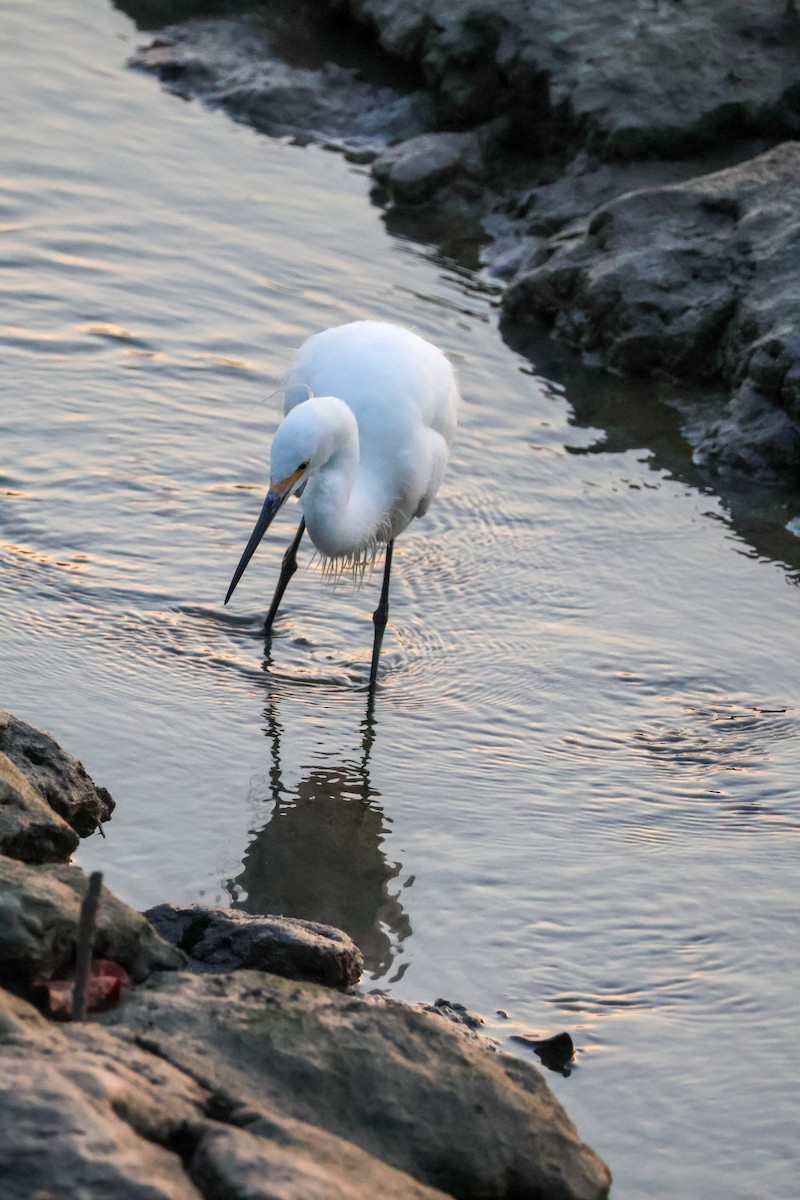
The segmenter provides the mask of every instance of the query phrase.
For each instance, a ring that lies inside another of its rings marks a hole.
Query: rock
[[[103,889],[98,913],[95,952],[124,966],[141,985],[101,1021],[51,1026],[25,1001],[0,988],[0,1195],[9,1200],[90,1194],[96,1200],[268,1200],[368,1200],[377,1195],[413,1200],[450,1196],[602,1200],[611,1181],[607,1168],[582,1141],[535,1068],[489,1050],[463,1006],[438,1001],[429,1015],[394,1002],[368,999],[263,973],[263,969],[309,974],[339,985],[357,979],[363,959],[347,935],[315,923],[244,915],[220,909],[160,907],[153,916],[205,966],[256,963],[262,972],[170,976],[186,959],[143,918]],[[50,864],[30,866],[0,854],[0,981],[20,994],[72,966],[80,905],[88,880],[77,867]],[[35,815],[38,796],[11,761],[0,760],[12,810],[20,797]],[[42,799],[42,817],[61,827]]]
[[[87,1196],[95,1200],[201,1200],[202,1194],[184,1174],[179,1153],[164,1146],[177,1142],[184,1123],[205,1114],[209,1096],[205,1089],[168,1064],[91,1026],[50,1026],[29,1005],[0,990],[0,1073],[4,1082],[0,1095],[0,1192],[5,1200],[30,1200],[40,1192],[62,1199]]]
[[[67,823],[52,810],[38,791],[6,755],[0,751],[0,853],[29,862],[49,862],[66,861],[79,843],[79,837]]]
[[[787,470],[800,469],[797,445],[800,423],[792,375],[800,363],[797,286],[800,263],[800,142],[788,142],[738,166],[681,183],[633,191],[594,211],[583,232],[556,235],[517,271],[504,297],[504,309],[513,315],[535,314],[550,317],[558,334],[587,351],[600,354],[610,368],[631,373],[657,373],[694,378],[722,378],[735,388],[732,406],[717,428],[717,455],[746,464],[756,454]]]
[[[192,1131],[201,1135],[189,1163],[189,1171],[207,1200],[303,1200],[375,1200],[379,1197],[390,1197],[394,1200],[445,1200],[446,1194],[423,1184],[372,1157],[343,1139],[334,1137],[303,1122],[289,1120],[274,1111],[263,1117],[253,1110],[245,1110],[243,1115],[250,1120],[246,1130],[209,1123]]]
[[[537,1055],[544,1066],[550,1070],[568,1076],[571,1072],[570,1066],[574,1057],[574,1045],[569,1032],[563,1032],[546,1038],[522,1034],[512,1034],[510,1039],[531,1047]]]
[[[456,1197],[568,1200],[606,1197],[610,1181],[607,1167],[583,1142],[536,1068],[465,1037],[447,1021],[406,1008],[247,970],[229,976],[169,974],[153,977],[114,1011],[99,1018],[103,1026],[160,1055],[198,1081],[222,1094],[324,1130],[429,1186]]]
[[[407,1200],[442,1200],[443,1195],[371,1157],[351,1143],[264,1106],[244,1105],[209,1089],[158,1056],[94,1025],[49,1026],[30,1006],[0,990],[0,1073],[5,1084],[0,1095],[0,1192],[5,1200],[31,1200],[36,1193],[96,1200],[202,1200],[299,1200],[369,1200],[381,1196]]]
[[[675,2],[643,5],[640,0],[504,0],[416,0],[412,5],[390,0],[329,0],[329,5],[368,25],[384,50],[419,64],[438,104],[440,123],[472,125],[512,111],[520,138],[532,146],[579,141],[604,157],[674,157],[745,136],[794,137],[800,131],[798,17],[783,0],[693,0],[691,7]]]
[[[51,736],[4,711],[0,710],[0,748],[44,798],[51,809],[67,822],[81,838],[88,836],[111,816],[115,803],[106,789],[95,785],[79,761],[64,751]]]
[[[178,947],[206,970],[225,971],[247,968],[270,972],[291,979],[312,981],[331,987],[345,987],[357,982],[363,970],[363,956],[348,934],[327,925],[283,916],[253,916],[237,911],[214,906],[181,906],[162,904],[150,909],[144,914],[163,938]]]
[[[407,140],[383,152],[373,164],[372,173],[378,182],[389,188],[397,202],[415,204],[428,200],[441,186],[462,175],[483,182],[487,176],[487,169],[484,161],[479,136],[475,133],[426,133]]]
[[[281,11],[264,8],[256,15],[245,13],[209,17],[200,4],[194,6],[200,16],[183,24],[167,25],[151,43],[135,52],[131,65],[157,74],[167,88],[181,95],[195,97],[274,137],[290,137],[304,144],[313,141],[333,144],[360,159],[374,156],[391,140],[420,133],[431,124],[430,104],[420,90],[390,86],[388,80],[399,73],[383,64],[383,70],[365,73],[346,64],[327,61],[337,50],[336,38],[316,9],[300,3],[293,8],[294,25]],[[342,37],[342,59],[352,59],[352,51]],[[161,6],[167,21],[177,19],[168,6]],[[139,7],[132,3],[121,5],[136,15]]]
[[[0,983],[19,991],[28,990],[66,970],[72,964],[81,901],[87,885],[87,878],[79,868],[60,865],[27,866],[12,859],[0,857]],[[183,954],[160,937],[145,918],[103,888],[99,909],[95,949],[97,957],[108,958],[125,967],[134,980],[141,981],[155,970],[179,969],[185,962]]]

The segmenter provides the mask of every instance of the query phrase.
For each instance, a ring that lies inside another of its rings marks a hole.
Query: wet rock
[[[110,818],[115,803],[106,789],[95,785],[80,762],[61,748],[51,736],[0,709],[0,751],[8,757],[42,796],[53,811],[71,826],[80,837],[86,837]]]
[[[544,1066],[550,1070],[567,1076],[571,1073],[570,1066],[574,1057],[574,1046],[571,1036],[567,1031],[545,1038],[541,1038],[530,1035],[511,1035],[512,1040],[531,1047],[537,1055]]]
[[[0,751],[0,853],[29,862],[51,862],[66,861],[79,843],[79,837],[67,823],[52,810],[39,792],[5,754]]]
[[[88,881],[80,868],[60,865],[29,866],[8,858],[0,857],[0,983],[15,990],[26,991],[68,969],[73,961],[80,906]],[[126,968],[134,980],[143,980],[154,970],[177,969],[184,965],[184,955],[160,937],[147,920],[104,888],[101,895],[95,944],[95,956],[110,959]]]
[[[383,152],[373,165],[372,172],[377,181],[387,187],[398,202],[416,204],[430,199],[437,190],[458,176],[462,176],[483,182],[487,177],[487,169],[483,156],[480,138],[477,133],[427,133],[407,140]]]
[[[797,285],[800,262],[800,142],[788,142],[738,166],[681,183],[631,192],[594,211],[583,231],[554,235],[515,275],[504,297],[504,309],[513,315],[548,315],[560,336],[601,357],[611,368],[630,373],[657,373],[694,378],[722,378],[736,389],[727,414],[704,441],[707,455],[753,467],[757,460],[791,471],[800,468],[797,446],[800,418],[793,389],[793,374],[800,362]]]
[[[290,137],[303,144],[314,141],[337,146],[361,160],[379,152],[389,141],[419,133],[429,127],[432,118],[428,99],[418,90],[400,89],[369,78],[353,66],[326,60],[337,49],[331,38],[325,39],[318,9],[295,3],[290,20],[280,8],[220,17],[206,16],[168,27],[132,57],[131,66],[156,73],[167,88],[181,95],[195,97],[274,137]]]
[[[488,1039],[479,1035],[484,1023],[480,1016],[471,1012],[462,1004],[443,998],[438,998],[431,1004],[419,1004],[414,1006],[417,1011],[422,1011],[442,1018],[459,1027],[465,1035],[479,1037],[484,1044],[491,1044]]]
[[[357,982],[363,970],[363,956],[351,938],[340,930],[320,923],[279,916],[254,916],[216,906],[181,906],[162,904],[147,911],[145,915],[162,937],[178,947],[205,970],[226,971],[247,968],[270,972],[291,979],[312,981],[331,987],[345,987]]]
[[[107,1029],[123,1034],[223,1094],[280,1112],[284,1117],[318,1127],[357,1146],[367,1154],[455,1197],[595,1199],[606,1196],[611,1178],[604,1163],[585,1145],[535,1067],[506,1055],[491,1053],[447,1023],[411,1009],[243,970],[232,975],[160,975],[134,991],[121,1007],[99,1019]]]

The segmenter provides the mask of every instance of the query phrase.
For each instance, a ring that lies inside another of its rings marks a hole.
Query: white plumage
[[[379,545],[388,547],[380,605],[373,616],[375,631],[370,687],[374,686],[382,636],[388,610],[388,590],[393,541],[414,518],[425,514],[442,481],[458,419],[459,397],[453,367],[439,349],[413,332],[388,323],[365,321],[334,327],[313,336],[302,345],[286,379],[285,416],[272,441],[270,488],[262,512],[234,575],[226,600],[230,597],[254,551],[279,508],[291,494],[302,493],[303,522],[286,556],[265,629],[269,632],[286,585],[296,569],[296,551],[306,527],[315,546],[328,559],[358,564],[373,559]]]

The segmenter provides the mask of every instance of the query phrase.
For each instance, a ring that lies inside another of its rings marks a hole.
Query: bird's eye
[[[308,468],[310,464],[308,460],[306,460],[299,465],[299,470],[304,470]]]

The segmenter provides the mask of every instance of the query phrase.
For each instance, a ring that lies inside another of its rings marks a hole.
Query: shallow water
[[[332,153],[275,142],[168,94],[124,65],[138,38],[129,19],[96,0],[9,0],[2,17],[3,148],[0,202],[4,288],[0,417],[0,605],[3,706],[52,731],[118,800],[106,837],[84,843],[78,861],[104,869],[109,885],[134,905],[201,899],[324,919],[350,930],[368,956],[365,983],[411,1000],[447,996],[485,1014],[490,1031],[523,1055],[512,1034],[569,1030],[580,1050],[571,1076],[547,1075],[585,1137],[613,1166],[616,1197],[789,1197],[795,1187],[797,1110],[798,578],[800,544],[782,529],[793,512],[721,498],[698,484],[674,417],[650,385],[627,386],[563,362],[549,345],[527,347],[553,384],[499,337],[491,289],[427,245],[390,235],[369,198],[368,176]],[[220,602],[261,503],[281,375],[301,338],[321,327],[365,315],[398,319],[439,343],[458,365],[467,407],[447,482],[428,516],[398,541],[381,691],[370,717],[364,691],[378,581],[326,583],[306,551],[266,662],[260,626],[296,512],[274,526],[226,610]]]

